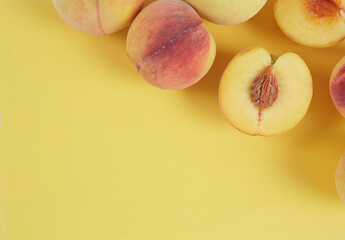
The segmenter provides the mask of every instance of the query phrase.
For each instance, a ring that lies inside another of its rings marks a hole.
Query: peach
[[[301,120],[308,110],[311,101],[313,89],[312,86],[312,78],[308,68],[304,61],[297,55],[293,53],[286,53],[278,58],[272,57],[268,51],[261,47],[253,47],[244,50],[234,57],[226,69],[222,77],[219,89],[219,100],[221,110],[225,119],[241,132],[251,135],[256,135],[267,136],[276,135],[289,130],[295,126]]]
[[[274,11],[276,20],[283,32],[293,40],[304,45],[318,47],[325,47],[333,45],[341,41],[345,38],[345,0],[277,0]]]
[[[102,35],[114,33],[129,25],[137,14],[141,9],[145,0],[52,0],[59,14],[66,23],[78,30],[89,34]]]
[[[133,22],[129,30],[127,40],[127,53],[130,60],[144,79],[154,86],[160,88],[174,90],[186,88],[196,83],[207,73],[214,61],[216,50],[216,45],[212,36],[208,31],[196,11],[186,3],[179,0],[159,0],[150,4],[140,12]]]
[[[337,108],[341,114],[345,117],[345,57],[343,57],[337,64],[333,70],[330,81],[330,93],[334,103]]]
[[[195,8],[202,17],[214,23],[219,24],[228,25],[240,23],[245,21],[251,18],[259,12],[263,7],[266,4],[267,0],[242,0],[238,1],[220,0],[184,0]]]
[[[336,170],[336,174],[335,178],[336,188],[339,195],[341,199],[345,202],[345,153],[344,153],[341,158],[339,162]]]

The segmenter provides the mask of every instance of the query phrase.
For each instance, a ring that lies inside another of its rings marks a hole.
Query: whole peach
[[[215,57],[216,47],[215,42],[212,36],[208,31],[196,11],[188,4],[180,0],[158,0],[146,7],[135,19],[129,30],[127,40],[127,53],[131,61],[138,71],[148,82],[154,86],[164,89],[174,90],[186,88],[198,82],[208,71],[212,65]]]
[[[59,14],[66,23],[78,30],[89,34],[102,35],[114,33],[129,25],[134,18],[141,9],[145,0],[52,0]]]
[[[336,107],[341,114],[345,117],[345,57],[343,57],[335,66],[331,76],[330,83],[330,93],[333,101]]]

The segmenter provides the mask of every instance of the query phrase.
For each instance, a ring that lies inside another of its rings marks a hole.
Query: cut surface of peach
[[[284,33],[293,40],[304,45],[318,47],[325,47],[333,45],[341,41],[345,38],[345,0],[278,0],[275,5],[274,13],[278,24]]]
[[[241,131],[250,135],[256,135],[267,136],[276,135],[289,130],[295,126],[305,115],[309,107],[311,100],[313,91],[312,84],[312,78],[308,68],[304,61],[297,55],[293,53],[286,53],[275,60],[266,49],[259,47],[253,47],[242,51],[230,62],[222,77],[219,89],[219,99],[222,112],[225,118],[236,128]]]

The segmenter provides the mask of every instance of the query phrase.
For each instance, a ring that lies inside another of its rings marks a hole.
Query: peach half
[[[201,19],[195,10],[188,4],[180,0],[159,0],[150,4],[140,12],[133,22],[129,30],[127,40],[127,53],[129,58],[140,74],[151,84],[159,88],[173,90],[182,89],[191,86],[200,80],[208,71],[212,65],[215,57],[216,49],[215,41],[204,25]]]
[[[345,0],[277,0],[274,10],[276,20],[283,32],[293,40],[304,45],[316,47],[325,47],[333,45],[341,41],[345,38]]]
[[[295,126],[305,115],[309,107],[312,97],[313,90],[312,83],[312,78],[308,68],[304,61],[297,55],[293,53],[286,53],[276,59],[265,49],[261,47],[253,47],[244,50],[234,57],[226,69],[222,77],[219,89],[219,99],[221,110],[226,120],[239,130],[244,133],[251,135],[256,135],[267,136],[276,135],[289,130]]]
[[[141,9],[145,0],[52,0],[59,14],[64,21],[74,28],[78,30],[89,34],[100,35],[110,34],[120,30],[129,25],[137,14]]]
[[[344,153],[341,158],[339,162],[336,170],[336,174],[335,178],[336,188],[339,195],[341,199],[345,202],[345,153]]]
[[[263,7],[266,4],[267,0],[242,0],[238,1],[228,0],[184,0],[193,6],[203,18],[207,19],[207,20],[217,24],[228,25],[240,23],[245,21],[251,18],[259,12]]]
[[[331,76],[330,83],[330,93],[333,101],[335,105],[341,114],[345,117],[345,57],[343,57],[337,64],[334,69]]]

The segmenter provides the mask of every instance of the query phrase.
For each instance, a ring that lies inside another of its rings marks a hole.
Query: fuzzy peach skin
[[[141,9],[145,0],[52,0],[59,14],[66,23],[78,30],[85,33],[97,35],[102,35],[114,33],[129,25],[137,14]]]
[[[336,170],[336,174],[335,178],[336,188],[339,195],[341,199],[345,202],[345,153],[344,153],[341,158],[339,162]]]
[[[245,21],[251,18],[259,12],[263,7],[266,4],[267,0],[184,0],[193,6],[203,18],[207,19],[207,20],[217,24],[228,25],[240,23]]]
[[[129,58],[140,74],[152,85],[159,88],[173,90],[182,89],[190,86],[196,83],[207,73],[214,61],[216,50],[216,45],[213,38],[204,25],[201,19],[194,9],[186,3],[179,0],[159,0],[152,3],[140,12],[129,29],[127,40],[127,53]]]
[[[337,64],[334,69],[331,76],[330,83],[330,93],[333,101],[335,105],[341,114],[345,117],[345,57],[343,57]]]

